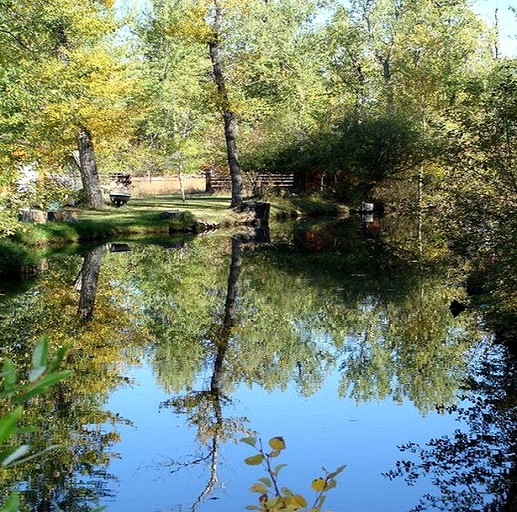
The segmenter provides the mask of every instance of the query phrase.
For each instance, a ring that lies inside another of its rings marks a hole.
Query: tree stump
[[[244,218],[244,222],[258,226],[264,225],[268,225],[269,221],[270,207],[270,203],[264,202],[244,202],[236,209]]]

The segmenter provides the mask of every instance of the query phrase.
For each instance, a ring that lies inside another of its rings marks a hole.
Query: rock
[[[47,212],[40,210],[30,209],[26,208],[28,209],[23,209],[19,211],[19,219],[23,222],[30,222],[34,223],[43,224],[47,222]]]
[[[48,214],[48,221],[63,222],[72,222],[77,220],[77,216],[76,212],[70,212],[61,210],[59,211],[49,211]]]
[[[178,220],[183,218],[184,217],[184,213],[178,210],[169,210],[162,212],[161,217],[167,219],[174,219]]]
[[[198,233],[207,231],[217,229],[218,225],[214,222],[203,220],[196,220],[193,227],[194,232]]]

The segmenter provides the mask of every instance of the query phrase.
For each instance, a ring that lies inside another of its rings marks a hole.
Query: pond
[[[127,240],[54,252],[41,258],[38,274],[17,285],[3,283],[0,293],[1,351],[23,366],[39,336],[48,336],[51,347],[69,346],[67,366],[74,371],[73,376],[30,404],[25,421],[38,430],[27,435],[35,450],[58,443],[50,455],[2,473],[1,494],[18,487],[32,510],[87,511],[101,505],[114,512],[237,511],[258,504],[259,494],[248,489],[267,473],[264,467],[243,462],[257,451],[239,439],[259,437],[269,452],[268,439],[282,435],[287,447],[272,462],[287,465],[278,474],[280,484],[313,501],[312,480],[346,464],[324,506],[337,512],[399,512],[413,510],[503,510],[514,496],[515,464],[515,363],[482,327],[482,318],[469,308],[453,316],[449,305],[465,298],[463,262],[449,255],[432,226],[405,219],[362,220],[354,217],[335,222],[274,224],[271,229],[208,233],[203,236]]]

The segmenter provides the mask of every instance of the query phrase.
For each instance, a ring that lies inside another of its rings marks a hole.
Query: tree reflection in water
[[[80,319],[86,321],[92,318],[94,309],[100,271],[104,250],[104,246],[101,245],[87,253],[84,257],[83,264],[79,275],[76,280],[75,287],[80,293],[78,309],[78,315]]]
[[[144,336],[128,306],[131,299],[118,288],[108,283],[100,271],[105,248],[101,246],[85,254],[81,261],[77,256],[60,256],[52,259],[50,265],[32,284],[30,292],[10,298],[0,310],[1,341],[2,355],[8,355],[22,368],[28,352],[39,337],[46,335],[53,350],[62,345],[68,346],[67,367],[73,371],[73,376],[55,386],[51,391],[31,402],[24,415],[24,424],[34,426],[36,431],[20,434],[20,443],[31,444],[33,452],[41,451],[50,445],[59,445],[50,455],[13,468],[8,471],[0,469],[0,493],[6,496],[11,489],[20,489],[25,504],[31,510],[43,512],[60,509],[69,512],[83,512],[94,509],[99,502],[112,495],[109,484],[115,477],[109,470],[110,461],[118,455],[111,450],[120,439],[116,430],[120,425],[129,423],[117,414],[103,409],[106,396],[127,379],[122,372],[123,360],[130,360],[130,353],[121,354],[122,349],[132,345],[136,351]]]
[[[423,446],[410,442],[400,447],[402,451],[413,455],[409,459],[398,461],[395,469],[385,474],[391,479],[403,477],[410,486],[420,478],[430,476],[438,494],[426,494],[413,510],[418,511],[431,509],[452,512],[517,512],[517,360],[501,345],[495,345],[482,355],[479,363],[465,383],[460,405],[446,408],[447,412],[456,414],[463,427],[454,431],[453,435],[432,439]]]
[[[187,461],[171,461],[166,464],[174,471],[194,466],[200,463],[208,463],[210,471],[208,482],[191,507],[193,511],[211,494],[218,481],[217,473],[219,449],[220,443],[229,439],[233,439],[238,432],[245,433],[245,418],[223,418],[223,405],[228,404],[231,399],[225,394],[224,385],[225,360],[233,330],[237,326],[236,311],[240,275],[242,266],[243,239],[240,235],[234,235],[231,241],[232,245],[230,269],[228,278],[223,319],[221,324],[212,326],[211,340],[215,353],[212,369],[209,390],[191,391],[184,395],[172,398],[161,405],[171,407],[178,413],[182,413],[188,415],[188,423],[198,429],[198,440],[209,448],[204,456]]]
[[[476,320],[469,310],[454,318],[448,309],[453,298],[462,299],[460,291],[449,284],[459,279],[434,247],[426,243],[427,234],[415,245],[406,229],[401,237],[362,230],[354,218],[336,223],[324,222],[304,230],[302,225],[281,225],[272,242],[251,247],[245,238],[216,233],[184,243],[162,246],[136,243],[124,258],[105,252],[101,267],[102,250],[82,259],[75,256],[59,257],[35,283],[32,292],[9,300],[0,315],[5,347],[13,359],[20,359],[35,338],[43,334],[72,347],[70,364],[77,374],[60,396],[50,396],[35,413],[37,421],[54,438],[65,439],[63,453],[55,459],[56,464],[69,463],[66,482],[53,483],[54,461],[49,461],[43,472],[34,470],[32,504],[62,485],[61,496],[74,494],[74,478],[94,476],[108,480],[109,447],[118,441],[117,433],[102,433],[101,423],[116,425],[120,419],[101,409],[105,397],[123,381],[122,365],[141,362],[144,346],[158,383],[172,399],[163,405],[186,415],[188,425],[195,429],[203,451],[199,457],[182,456],[168,465],[172,471],[206,463],[211,474],[194,504],[195,509],[216,487],[221,444],[245,429],[245,418],[224,418],[224,410],[238,386],[257,386],[266,391],[283,390],[292,385],[302,397],[317,393],[329,376],[337,375],[337,395],[358,401],[383,400],[411,402],[422,415],[436,407],[449,412],[459,385],[467,369],[467,352],[476,342]],[[91,285],[79,298],[73,284],[82,264],[83,279],[92,276]],[[484,421],[498,423],[504,400],[479,407],[496,408]],[[61,400],[66,405],[57,408],[63,425],[45,419]],[[205,386],[196,384],[209,370]],[[459,418],[468,424],[468,412]],[[493,391],[486,390],[487,400]],[[485,385],[480,376],[478,386]]]

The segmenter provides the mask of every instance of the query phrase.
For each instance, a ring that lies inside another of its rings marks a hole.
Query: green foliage
[[[322,177],[318,187],[325,193],[336,199],[352,200],[351,189],[356,186],[362,201],[376,183],[412,170],[425,158],[430,158],[435,151],[411,119],[404,115],[385,115],[359,118],[355,114],[341,119],[333,129],[316,133],[301,145],[297,142],[270,162],[270,168],[276,170],[287,169],[310,176],[317,174]]]
[[[5,237],[10,236],[20,229],[20,225],[16,217],[15,213],[11,210],[1,205],[0,206],[0,240]]]
[[[452,214],[443,219],[457,252],[470,260],[472,271],[470,280],[473,304],[479,305],[492,326],[498,333],[501,339],[515,339],[515,322],[517,315],[517,281],[514,273],[516,249],[515,222],[517,207],[517,153],[515,149],[517,142],[517,59],[508,59],[494,66],[489,73],[467,83],[456,108],[451,114],[450,146],[445,177],[446,182],[441,191],[441,199],[450,209]]]
[[[33,253],[26,247],[9,240],[0,240],[0,274],[8,274],[12,276],[18,274],[22,266],[27,265],[35,264],[36,260]]]
[[[327,496],[328,491],[337,486],[336,476],[344,470],[345,466],[338,467],[335,471],[329,472],[323,468],[324,476],[316,478],[311,482],[311,489],[317,493],[310,508],[307,500],[303,495],[295,493],[285,487],[281,487],[279,483],[279,473],[287,465],[273,463],[273,459],[277,458],[286,447],[283,437],[278,436],[270,439],[268,443],[270,450],[265,450],[261,440],[254,437],[241,438],[241,442],[256,448],[257,454],[243,459],[247,465],[254,466],[262,465],[267,476],[259,478],[258,482],[251,486],[250,491],[259,494],[258,501],[260,505],[250,505],[245,508],[249,510],[257,510],[261,512],[272,512],[281,511],[292,512],[296,511],[321,512]]]
[[[28,373],[26,380],[19,381],[16,367],[12,360],[6,357],[3,360],[3,368],[0,374],[0,402],[3,413],[0,417],[0,467],[6,469],[41,456],[58,447],[52,444],[37,452],[29,454],[31,446],[26,444],[22,445],[13,444],[16,434],[22,431],[19,425],[24,411],[24,405],[28,400],[45,392],[52,386],[70,376],[71,372],[67,370],[58,370],[66,353],[66,347],[60,348],[50,360],[48,350],[48,342],[46,338],[42,338],[33,349],[31,368]],[[0,510],[2,512],[17,512],[20,505],[20,500],[17,493],[12,493],[7,499]]]

